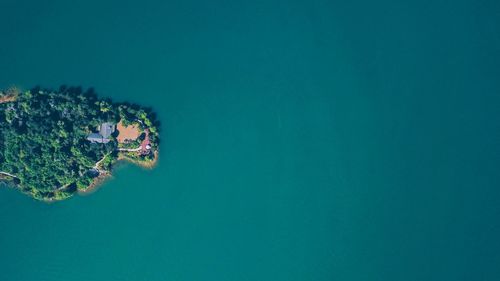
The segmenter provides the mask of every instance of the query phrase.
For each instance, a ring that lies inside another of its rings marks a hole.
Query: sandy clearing
[[[117,124],[117,130],[119,131],[119,135],[117,137],[118,142],[121,143],[125,143],[127,139],[128,140],[134,141],[135,140],[140,136],[140,132],[139,128],[137,124],[130,125],[125,127],[121,121]]]

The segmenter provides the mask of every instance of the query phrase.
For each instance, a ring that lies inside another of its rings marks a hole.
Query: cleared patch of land
[[[5,103],[17,101],[16,100],[19,93],[19,89],[15,87],[12,87],[5,91],[0,91],[0,104]]]
[[[0,103],[5,103],[12,102],[16,100],[16,97],[14,96],[0,96]]]
[[[120,143],[125,143],[128,141],[134,141],[139,137],[141,132],[140,131],[139,126],[136,124],[132,124],[128,126],[124,126],[122,122],[120,121],[117,125],[117,130],[119,131],[119,135],[117,137],[117,141]]]

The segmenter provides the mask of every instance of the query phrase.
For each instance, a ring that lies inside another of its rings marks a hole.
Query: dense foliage
[[[95,131],[102,122],[111,122],[116,123],[120,120],[127,122],[139,122],[149,129],[152,146],[157,150],[158,140],[157,125],[152,118],[152,113],[136,105],[114,103],[108,99],[98,99],[91,89],[84,92],[79,88],[72,88],[62,87],[56,91],[36,89],[19,93],[14,101],[0,103],[0,171],[16,176],[12,179],[20,189],[36,198],[45,200],[62,199],[69,196],[79,189],[85,189],[91,184],[96,174],[94,169],[97,162],[102,159],[100,169],[109,169],[118,156],[116,133],[107,144],[91,143],[86,139],[88,134]],[[150,159],[150,154],[143,157]]]

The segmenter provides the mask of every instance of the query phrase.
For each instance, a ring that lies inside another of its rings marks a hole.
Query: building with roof
[[[109,138],[110,137],[113,132],[114,134],[115,128],[115,124],[108,122],[104,122],[106,123],[102,123],[99,127],[99,131],[101,135],[105,138]]]
[[[87,136],[87,140],[93,143],[107,143],[111,140],[108,138],[104,138],[101,134],[97,133],[92,133]]]
[[[100,133],[92,133],[87,136],[87,140],[91,142],[92,143],[104,143],[104,144],[109,142],[111,134],[115,131],[115,126],[114,124],[109,122],[105,122],[100,125],[98,129]]]

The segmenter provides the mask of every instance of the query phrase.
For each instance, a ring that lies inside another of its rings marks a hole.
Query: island
[[[86,193],[102,183],[103,179],[109,177],[115,164],[121,161],[128,161],[147,168],[155,167],[159,154],[159,123],[152,109],[125,102],[115,103],[111,99],[99,98],[92,88],[84,90],[80,87],[61,86],[58,90],[44,89],[38,87],[25,91],[14,87],[0,92],[0,181],[3,185],[17,189],[37,200],[50,201],[62,200],[77,194]]]

